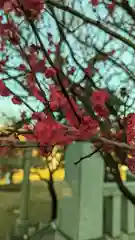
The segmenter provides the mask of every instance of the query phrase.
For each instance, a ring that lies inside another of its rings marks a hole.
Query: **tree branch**
[[[60,3],[56,1],[50,0],[46,0],[46,4],[51,5],[57,8],[66,11],[64,12],[68,12],[72,14],[82,20],[87,24],[90,24],[98,28],[99,28],[105,32],[109,34],[115,38],[121,41],[135,50],[135,44],[128,39],[117,33],[117,32],[110,29],[106,26],[100,22],[92,19],[82,14],[76,10],[71,8],[68,6]]]

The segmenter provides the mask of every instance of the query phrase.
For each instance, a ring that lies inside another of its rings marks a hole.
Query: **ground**
[[[48,221],[50,217],[51,201],[47,188],[46,184],[42,182],[35,182],[31,183],[30,206],[30,222],[36,223],[39,220]],[[14,212],[15,209],[19,208],[20,198],[20,193],[2,192],[0,192],[0,240],[5,240],[5,236],[7,231],[10,230],[11,226],[15,223],[16,216]],[[55,183],[58,198],[61,198],[63,194],[69,194],[68,189],[65,184],[61,182]]]

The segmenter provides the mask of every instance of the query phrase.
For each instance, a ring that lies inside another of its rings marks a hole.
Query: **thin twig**
[[[80,158],[79,160],[74,163],[76,165],[82,161],[83,160],[87,158],[90,158],[91,157],[100,150],[101,150],[101,147],[97,148],[96,150],[89,154],[85,156]]]

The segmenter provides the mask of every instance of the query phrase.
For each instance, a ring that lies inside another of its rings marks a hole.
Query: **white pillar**
[[[29,207],[30,189],[30,182],[29,177],[30,173],[31,161],[31,151],[27,150],[26,150],[24,154],[23,169],[23,174],[22,189],[21,194],[20,211],[20,215],[18,220],[17,218],[16,225],[16,235],[21,237],[24,236],[25,232],[26,234],[28,230],[29,220]]]
[[[82,157],[94,151],[94,147],[90,143],[82,142],[78,142],[80,143],[75,143],[69,146],[65,154],[65,180],[68,184],[71,189],[72,196],[67,197],[63,197],[63,200],[59,200],[58,223],[57,223],[60,230],[72,239],[77,240],[96,239],[102,237],[103,198],[103,188],[104,166],[103,160],[98,152],[90,158],[85,159],[77,165],[73,163],[77,161]],[[56,233],[55,240],[63,240],[67,238],[65,238]]]
[[[10,174],[12,173],[8,172],[5,174],[5,180],[6,184],[10,184],[11,183],[10,180]]]

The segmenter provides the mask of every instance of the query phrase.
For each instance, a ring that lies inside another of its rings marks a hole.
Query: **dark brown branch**
[[[57,8],[66,11],[64,12],[68,12],[72,14],[85,22],[86,24],[90,24],[98,28],[99,28],[105,32],[109,34],[115,38],[121,41],[135,50],[135,44],[133,42],[119,34],[117,32],[110,29],[106,26],[100,22],[92,19],[88,17],[74,9],[73,9],[66,5],[62,4],[59,2],[51,0],[46,0],[46,4],[51,5]]]
[[[54,185],[53,177],[53,173],[52,173],[48,163],[47,163],[49,171],[50,177],[49,181],[48,182],[48,189],[52,199],[52,206],[51,221],[52,221],[56,220],[57,216],[58,205],[57,200],[57,196]]]
[[[118,187],[125,197],[130,201],[131,201],[132,204],[135,205],[135,195],[133,195],[130,191],[124,184],[121,178],[118,166],[118,163],[115,161],[114,160],[112,156],[108,153],[103,154],[101,153],[102,158],[103,156],[104,161],[110,168],[115,170],[115,172],[112,172],[113,174]]]
[[[100,143],[112,146],[117,146],[115,147],[121,148],[124,150],[122,151],[133,150],[134,150],[134,147],[127,144],[123,142],[119,142],[114,140],[110,140],[104,137],[96,136],[94,137],[92,137],[89,141],[94,143],[98,141]],[[13,144],[14,148],[27,148],[40,147],[43,145],[41,145],[36,142],[28,142],[30,141],[25,142],[15,141]],[[10,142],[9,144],[7,140],[7,143],[0,144],[0,147],[6,147],[10,146]],[[76,141],[79,142],[79,141],[80,140]]]

